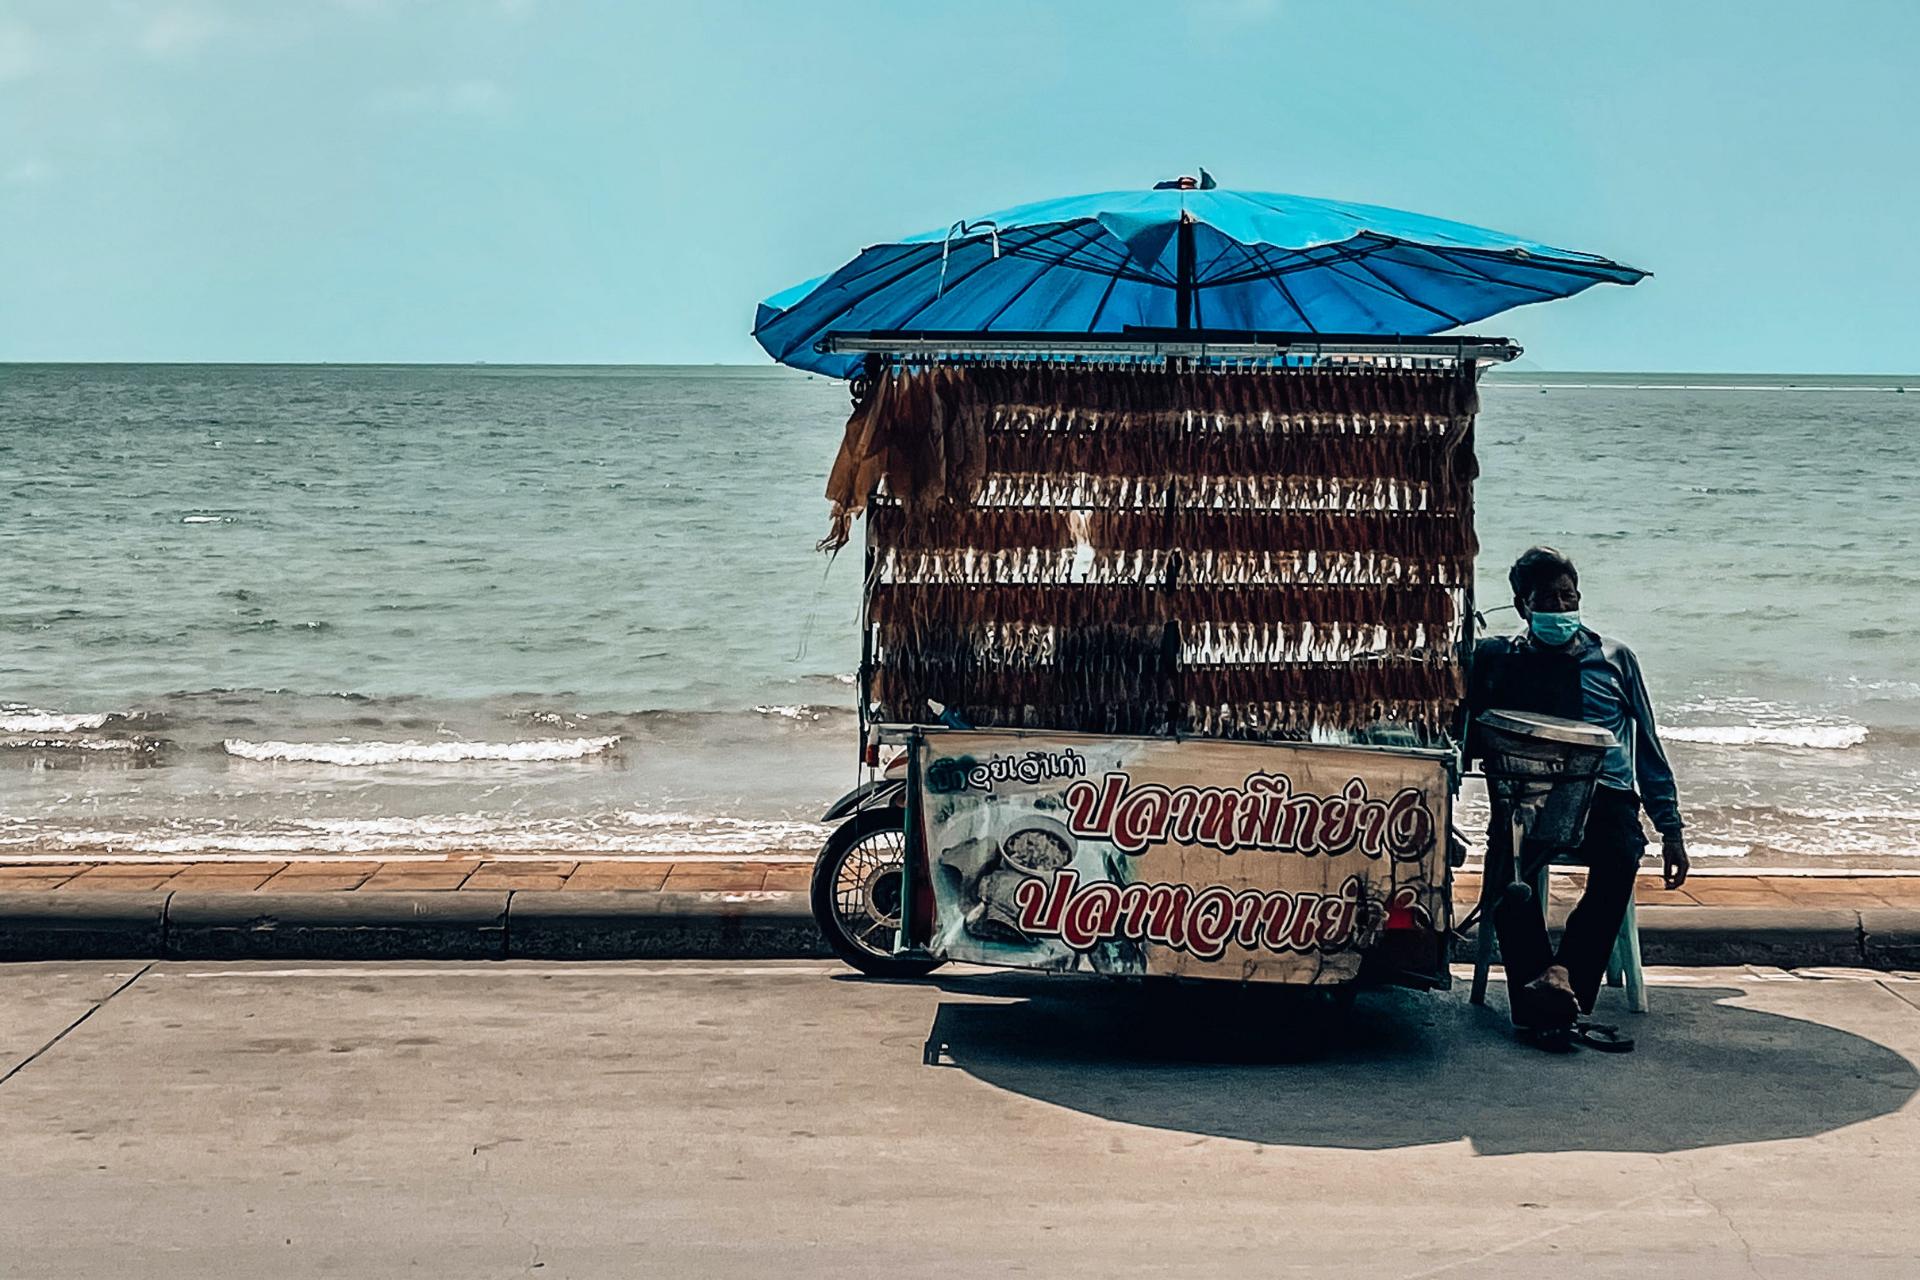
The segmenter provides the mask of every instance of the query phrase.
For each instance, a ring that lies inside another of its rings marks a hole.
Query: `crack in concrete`
[[[1509,1240],[1469,1257],[1458,1259],[1403,1276],[1400,1280],[1427,1280],[1507,1254],[1592,1222],[1639,1207],[1643,1203],[1665,1195],[1684,1184],[1682,1180],[1676,1180],[1572,1219],[1566,1220],[1517,1240]]]
[[[513,1226],[511,1222],[512,1209],[493,1183],[491,1175],[491,1159],[482,1155],[508,1143],[521,1142],[520,1138],[509,1137],[473,1146],[473,1155],[480,1159],[480,1178],[485,1185],[485,1193],[500,1213],[500,1229],[518,1237],[528,1248],[529,1252],[522,1269],[525,1275],[545,1267],[546,1263],[541,1258],[541,1245],[532,1235]]]
[[[1734,1222],[1729,1213],[1716,1202],[1704,1194],[1698,1187],[1697,1175],[1688,1179],[1688,1187],[1694,1198],[1714,1211],[1742,1246],[1744,1260],[1750,1273],[1757,1276],[1762,1274],[1757,1265],[1751,1243]]]
[[[1,1087],[46,1053],[69,1034],[75,1030],[115,997],[135,983],[149,971],[156,962],[149,962],[106,996],[95,1003],[38,1049],[0,1076]]]

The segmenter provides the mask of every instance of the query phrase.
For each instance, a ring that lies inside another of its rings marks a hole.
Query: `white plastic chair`
[[[1622,924],[1607,963],[1606,985],[1624,989],[1628,1007],[1634,1013],[1648,1013],[1650,1008],[1644,978],[1634,899],[1630,896]],[[1492,917],[1499,891],[1505,887],[1483,873],[1474,973],[1470,999],[1474,1004],[1484,1004],[1488,978],[1497,950],[1497,938]],[[1540,868],[1534,883],[1534,898],[1545,914],[1550,908],[1549,879],[1552,866],[1578,866],[1582,864],[1567,858],[1554,858]]]

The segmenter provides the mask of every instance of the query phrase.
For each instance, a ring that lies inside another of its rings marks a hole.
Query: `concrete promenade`
[[[0,996],[0,1276],[67,1277],[721,1277],[1367,1277],[1371,1280],[1562,1276],[1891,1280],[1920,1274],[1911,1208],[1920,1177],[1920,981],[1912,975],[1746,968],[1652,972],[1652,1014],[1624,1019],[1640,1040],[1637,1054],[1546,1056],[1517,1044],[1503,1026],[1503,1000],[1475,1010],[1461,993],[1365,995],[1347,1026],[1321,1034],[1265,1019],[1257,1001],[1154,1005],[1132,989],[1089,980],[953,969],[917,984],[868,983],[830,963],[47,963],[8,966]]]
[[[440,854],[395,855],[381,860],[234,857],[199,861],[106,854],[63,861],[29,855],[0,861],[0,959],[161,958],[804,958],[826,954],[807,908],[808,859],[795,856],[577,859],[525,855],[487,860]],[[1714,868],[1669,892],[1646,870],[1638,885],[1640,932],[1649,963],[1920,968],[1920,876],[1868,872],[1845,875],[1727,872]],[[1560,916],[1579,891],[1580,872],[1555,873],[1551,909]],[[1471,869],[1455,878],[1455,916],[1463,918],[1481,889]]]
[[[798,853],[743,859],[709,856],[589,859],[536,855],[491,860],[454,854],[406,854],[387,859],[354,859],[325,855],[279,859],[232,857],[219,861],[155,860],[130,853],[57,860],[46,854],[29,861],[0,858],[0,894],[47,891],[201,891],[277,893],[478,890],[553,891],[729,892],[806,891],[812,856]],[[1659,885],[1657,859],[1650,856],[1638,883],[1638,903],[1647,906],[1715,906],[1781,910],[1795,908],[1920,908],[1920,873],[1855,873],[1753,872],[1716,868],[1697,872],[1685,887],[1670,892]],[[1582,872],[1557,868],[1551,881],[1556,901],[1571,901],[1578,893]],[[1470,904],[1479,893],[1479,873],[1471,868],[1455,874],[1455,905]]]

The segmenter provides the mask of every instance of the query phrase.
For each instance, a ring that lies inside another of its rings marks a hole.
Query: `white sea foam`
[[[232,522],[232,517],[216,515],[189,515],[182,517],[181,524],[219,524]]]
[[[1859,745],[1867,739],[1869,732],[1865,726],[1854,724],[1815,724],[1811,725],[1779,726],[1758,725],[1726,726],[1662,727],[1660,733],[1663,738],[1675,741],[1724,746],[1781,746],[1806,749],[1843,750]]]
[[[111,717],[111,713],[60,713],[31,708],[0,712],[0,732],[19,733],[68,733],[99,728]]]
[[[799,721],[812,721],[821,718],[821,710],[815,707],[802,705],[757,705],[752,709],[758,714]]]
[[[32,752],[66,751],[113,752],[144,752],[158,750],[160,742],[153,739],[110,739],[55,737],[36,737],[27,739],[0,741],[0,750]]]
[[[1748,844],[1737,844],[1706,842],[1689,842],[1687,848],[1691,857],[1698,858],[1708,857],[1717,858],[1745,858],[1751,854],[1752,846]]]
[[[355,742],[305,743],[227,739],[223,744],[227,755],[255,761],[298,762],[346,766],[368,766],[402,763],[454,763],[476,761],[536,762],[581,759],[607,751],[619,741],[619,735],[505,742]]]
[[[1782,811],[1794,817],[1827,822],[1869,821],[1874,822],[1920,822],[1920,809],[1865,806],[1854,808],[1820,807],[1789,808]]]
[[[206,819],[154,829],[93,828],[0,819],[0,849],[112,848],[117,852],[162,855],[225,854],[315,854],[360,855],[409,852],[550,854],[560,860],[604,855],[751,855],[789,853],[812,854],[832,830],[824,824],[785,820],[744,820],[697,814],[628,812],[575,818],[526,819],[511,814],[451,814],[420,817],[289,821],[256,828]]]

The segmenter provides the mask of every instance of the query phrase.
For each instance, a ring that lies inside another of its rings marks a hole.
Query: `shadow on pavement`
[[[1314,1015],[1280,1006],[1263,990],[1176,988],[1161,992],[1099,981],[1001,974],[937,979],[942,990],[1005,1002],[944,1001],[931,1032],[952,1065],[998,1087],[1106,1119],[1267,1144],[1382,1149],[1469,1139],[1480,1154],[1568,1151],[1662,1152],[1814,1135],[1898,1110],[1920,1087],[1920,1074],[1903,1056],[1870,1040],[1820,1024],[1720,1003],[1744,994],[1739,988],[1660,988],[1652,1016],[1622,1015],[1623,1029],[1640,1041],[1636,1053],[1549,1055],[1515,1042],[1499,994],[1483,1009],[1468,1004],[1463,991],[1429,994],[1390,990],[1364,995],[1349,1015]]]

